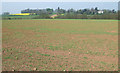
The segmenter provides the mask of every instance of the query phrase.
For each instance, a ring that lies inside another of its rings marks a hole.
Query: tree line
[[[51,17],[49,16],[56,14],[58,15],[54,18],[59,19],[118,19],[119,17],[118,18],[119,11],[115,11],[113,8],[113,10],[105,9],[101,9],[103,10],[98,9],[98,7],[93,8],[89,9],[85,8],[87,9],[80,9],[76,10],[72,8],[67,10],[63,9],[59,7],[58,8],[54,10],[55,9],[50,8],[42,9],[29,9],[21,10],[21,13],[31,13],[31,15],[36,15],[38,16],[32,18],[35,19],[50,19]],[[5,13],[8,14],[10,13]]]
[[[85,14],[89,15],[100,14],[99,12],[98,14],[98,11],[103,11],[104,13],[105,14],[110,13],[114,13],[118,12],[114,10],[115,9],[111,10],[106,9],[100,10],[97,8],[97,7],[89,9],[80,9],[76,10],[72,8],[67,10],[63,9],[59,7],[58,8],[54,10],[55,9],[50,8],[42,9],[29,9],[21,10],[21,13],[35,13],[37,15],[44,14],[42,13],[51,14],[55,13],[60,14],[72,13],[77,14]]]

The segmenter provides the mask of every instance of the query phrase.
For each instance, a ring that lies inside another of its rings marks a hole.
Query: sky
[[[50,8],[57,9],[59,7],[63,9],[67,9],[65,10],[72,8],[77,10],[80,9],[89,8],[93,8],[98,7],[100,9],[108,9],[112,10],[113,9],[117,10],[118,8],[118,2],[2,2],[2,13],[5,12],[10,12],[12,14],[19,13],[22,11],[20,10],[29,9],[27,8],[32,9],[41,9]]]
[[[116,2],[120,1],[120,0],[0,0],[3,2]]]
[[[25,6],[25,5],[22,6],[22,5],[17,5],[16,3],[15,5],[8,4],[7,6],[5,3],[3,4],[3,2],[9,2],[10,3],[10,2],[119,2],[120,0],[0,0],[0,14],[2,14],[2,12],[7,11],[11,12],[11,13],[19,13],[20,12],[20,9],[24,9],[24,8],[30,8],[29,4]],[[49,5],[44,7],[52,7],[52,6],[49,6]],[[113,5],[115,4],[112,5],[110,5],[114,7]],[[41,6],[38,7],[41,8]],[[35,4],[33,4],[34,6]],[[117,4],[115,6],[117,6]],[[35,7],[36,9],[37,7]],[[54,6],[53,8],[55,8]],[[24,6],[24,8],[23,7]],[[105,8],[103,7],[103,8]],[[2,4],[3,4],[3,5]],[[38,5],[37,6],[38,6]],[[73,6],[73,5],[72,5]],[[9,7],[8,7],[9,6]],[[13,6],[14,6],[14,7]],[[71,6],[70,7],[71,7]],[[19,9],[19,10],[18,10]]]

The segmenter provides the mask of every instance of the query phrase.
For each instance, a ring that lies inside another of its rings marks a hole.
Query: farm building
[[[97,14],[103,14],[105,12],[101,10],[97,12],[99,13]]]

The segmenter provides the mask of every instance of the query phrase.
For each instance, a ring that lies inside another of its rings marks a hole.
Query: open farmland
[[[30,71],[34,70],[41,71],[61,71],[65,70],[70,71],[105,71],[103,70],[110,71],[117,71],[118,69],[118,21],[116,20],[84,20],[76,19],[78,20],[70,19],[65,19],[67,20],[61,19],[42,19],[40,20],[3,20],[2,29],[2,51],[3,55],[2,59],[3,63],[3,71],[9,71],[13,70],[18,71]]]

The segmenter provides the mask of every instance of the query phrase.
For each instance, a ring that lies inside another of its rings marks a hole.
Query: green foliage
[[[36,53],[39,54],[42,56],[51,56],[48,54],[42,54],[39,52]]]
[[[117,14],[112,13],[106,14],[98,14],[94,15],[80,14],[69,14],[71,13],[64,15],[65,16],[60,15],[57,17],[55,18],[66,19],[118,19],[118,14],[116,13]]]
[[[34,19],[49,19],[51,17],[47,14],[44,13],[38,16],[33,18]]]
[[[14,19],[50,19],[53,14],[57,14],[58,16],[54,18],[59,19],[117,19],[119,18],[120,20],[119,16],[120,17],[119,13],[120,13],[119,11],[115,11],[114,9],[112,10],[102,9],[104,10],[99,10],[98,7],[93,8],[89,9],[82,9],[76,10],[72,8],[67,10],[63,9],[59,7],[58,8],[54,10],[54,9],[49,8],[43,9],[26,9],[21,11],[21,13],[31,13],[31,15],[27,16],[9,16],[9,13],[8,12],[3,14],[2,18],[5,19],[11,19],[9,20]],[[61,15],[62,14],[64,15]]]
[[[84,59],[89,59],[86,57],[84,57]]]

